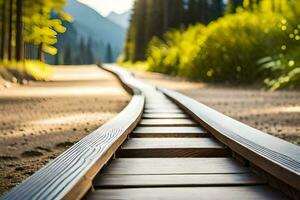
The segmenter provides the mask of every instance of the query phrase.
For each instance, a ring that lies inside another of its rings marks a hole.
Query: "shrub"
[[[261,71],[258,70],[256,62],[260,58],[276,54],[280,49],[273,48],[273,46],[279,47],[280,42],[278,38],[282,37],[282,32],[278,27],[273,25],[280,23],[280,16],[276,15],[253,13],[245,11],[237,14],[228,15],[216,21],[211,23],[206,27],[198,25],[188,28],[186,32],[174,31],[166,34],[164,40],[153,39],[149,47],[148,62],[151,70],[174,74],[194,79],[199,79],[207,81],[251,82],[261,77]]]
[[[191,26],[186,30],[173,30],[166,33],[163,39],[153,38],[149,45],[147,62],[149,65],[149,70],[176,75],[198,80],[217,82],[246,83],[252,83],[258,81],[264,81],[268,86],[275,89],[285,86],[298,84],[291,84],[299,79],[299,54],[300,27],[298,19],[300,18],[300,5],[299,1],[290,1],[290,7],[286,6],[279,12],[265,11],[262,8],[255,11],[250,11],[242,10],[237,13],[224,16],[218,20],[211,23],[207,26],[199,25]],[[269,58],[261,63],[262,58]]]
[[[30,80],[46,80],[47,77],[52,74],[52,70],[50,66],[44,63],[37,61],[27,60],[23,62],[8,61],[3,61],[0,65],[0,76],[9,81],[13,81],[15,78],[18,82],[22,83],[23,79]]]
[[[292,1],[291,4],[290,11],[285,13],[285,18],[281,20],[281,29],[284,33],[285,37],[282,41],[280,48],[281,48],[281,52],[271,58],[259,62],[264,70],[269,72],[267,77],[264,81],[267,86],[273,90],[285,87],[292,88],[300,88],[300,20],[300,1]]]

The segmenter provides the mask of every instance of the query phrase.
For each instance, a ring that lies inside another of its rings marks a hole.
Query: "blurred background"
[[[103,0],[94,1],[90,0],[0,0],[1,12],[1,65],[0,72],[1,76],[8,80],[15,79],[20,82],[24,79],[46,79],[49,72],[48,66],[43,63],[59,65],[104,63],[119,62],[126,66],[134,66],[141,69],[169,74],[195,80],[210,82],[222,82],[238,84],[248,84],[257,83],[262,86],[275,90],[281,88],[292,88],[299,87],[300,73],[299,65],[300,59],[300,21],[300,2],[296,0],[135,0],[113,0],[108,2]]]

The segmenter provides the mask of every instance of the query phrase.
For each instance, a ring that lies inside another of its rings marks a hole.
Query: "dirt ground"
[[[300,91],[280,91],[272,92],[252,87],[238,87],[222,85],[213,85],[186,81],[182,79],[172,77],[156,73],[133,71],[137,77],[143,80],[156,85],[176,90],[199,101],[200,102],[213,108],[225,114],[246,124],[295,144],[300,145]]]
[[[114,116],[118,113],[128,104],[130,97],[124,90],[113,75],[100,69],[96,66],[66,66],[64,67],[56,67],[55,72],[48,82],[31,82],[27,85],[20,86],[16,85],[10,85],[10,87],[0,87],[0,191],[0,195],[16,185],[47,163],[56,157],[73,144]]]

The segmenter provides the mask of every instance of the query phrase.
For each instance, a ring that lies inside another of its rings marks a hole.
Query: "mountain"
[[[68,59],[72,59],[72,63],[67,64],[84,64],[87,63],[83,61],[79,62],[81,60],[86,60],[81,58],[83,53],[92,52],[93,62],[106,61],[107,51],[109,45],[111,49],[112,58],[115,60],[118,56],[122,50],[124,41],[126,36],[127,29],[123,26],[121,26],[104,17],[97,12],[93,9],[86,5],[75,0],[69,0],[64,8],[64,11],[71,15],[73,20],[72,23],[63,23],[68,30],[63,34],[59,34],[58,38],[58,42],[56,45],[59,51],[59,55],[55,56],[46,55],[46,61],[51,64],[65,64],[63,60],[66,55],[64,54],[68,54]]]
[[[117,24],[126,29],[128,28],[129,24],[130,17],[131,13],[130,11],[127,11],[121,14],[115,13],[116,12],[111,12],[106,18],[108,19],[116,24]]]

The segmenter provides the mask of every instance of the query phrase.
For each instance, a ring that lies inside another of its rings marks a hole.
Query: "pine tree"
[[[133,62],[145,59],[149,42],[155,37],[161,38],[162,39],[165,32],[173,28],[177,28],[183,25],[186,27],[191,24],[202,23],[207,24],[213,20],[223,15],[223,0],[139,0],[134,3],[133,13],[131,19],[126,41],[123,53],[124,53],[123,61],[131,61]]]
[[[56,12],[60,16],[62,20],[70,20],[70,16],[64,13],[62,9],[66,0],[47,0],[49,1],[41,0],[0,0],[1,39],[0,51],[1,59],[7,58],[9,60],[15,59],[19,61],[23,60],[25,56],[24,47],[25,49],[25,42],[29,50],[29,44],[34,45],[36,49],[40,49],[37,58],[42,60],[43,56],[43,51],[52,54],[58,53],[56,49],[53,45],[57,42],[57,33],[63,33],[65,29],[62,24],[60,19],[51,19],[50,16],[51,12]],[[32,58],[31,56],[27,54],[26,57]]]
[[[24,49],[23,36],[23,25],[22,21],[23,13],[23,0],[16,0],[16,35],[15,42],[16,40],[16,52],[15,57],[17,61],[19,61],[23,60]]]
[[[94,61],[94,57],[92,48],[93,42],[91,36],[88,40],[86,47],[86,51],[87,55],[86,54],[87,64],[92,64],[96,63]]]
[[[60,64],[59,61],[60,54],[58,53],[57,53],[54,58],[54,63],[55,65],[59,65]]]
[[[226,13],[235,13],[238,7],[243,6],[243,0],[228,0],[228,3],[226,9]]]
[[[8,17],[9,15],[8,24],[8,48],[7,50],[8,54],[8,60],[12,60],[12,51],[13,29],[13,0],[9,0],[9,7],[8,14],[9,12]]]
[[[183,0],[167,0],[168,4],[167,3],[168,8],[168,12],[165,17],[169,18],[168,19],[168,25],[167,29],[172,28],[177,28],[184,24],[184,4]]]
[[[110,44],[107,45],[106,56],[106,62],[108,63],[112,63],[113,61],[113,56],[112,49]]]
[[[6,18],[7,20],[7,1],[2,0],[1,11],[2,15],[1,13],[1,59],[3,60],[5,59],[7,55],[6,46],[6,41],[7,31],[6,26],[7,22]]]
[[[146,17],[147,11],[146,13],[147,5],[146,7],[146,2],[150,2],[148,1],[142,0],[144,1],[137,1],[136,4],[136,8],[134,17],[132,23],[134,23],[135,30],[133,34],[133,39],[134,37],[133,44],[133,54],[131,59],[134,61],[143,60],[145,57],[144,53],[146,46],[146,36],[147,38],[146,28],[145,26],[147,22],[145,24]],[[154,1],[156,0],[152,0]]]
[[[69,65],[72,64],[72,58],[70,45],[68,45],[70,44],[66,45],[64,52],[64,63],[65,65]]]
[[[86,51],[86,47],[85,42],[83,36],[81,39],[80,37],[79,48],[79,52],[80,52],[78,56],[78,59],[76,63],[79,64],[86,64],[87,60],[86,62],[87,59],[86,56],[87,58],[86,53],[87,55]]]
[[[213,0],[210,8],[210,16],[209,21],[215,20],[216,19],[220,17],[224,14],[223,11],[223,0]]]

